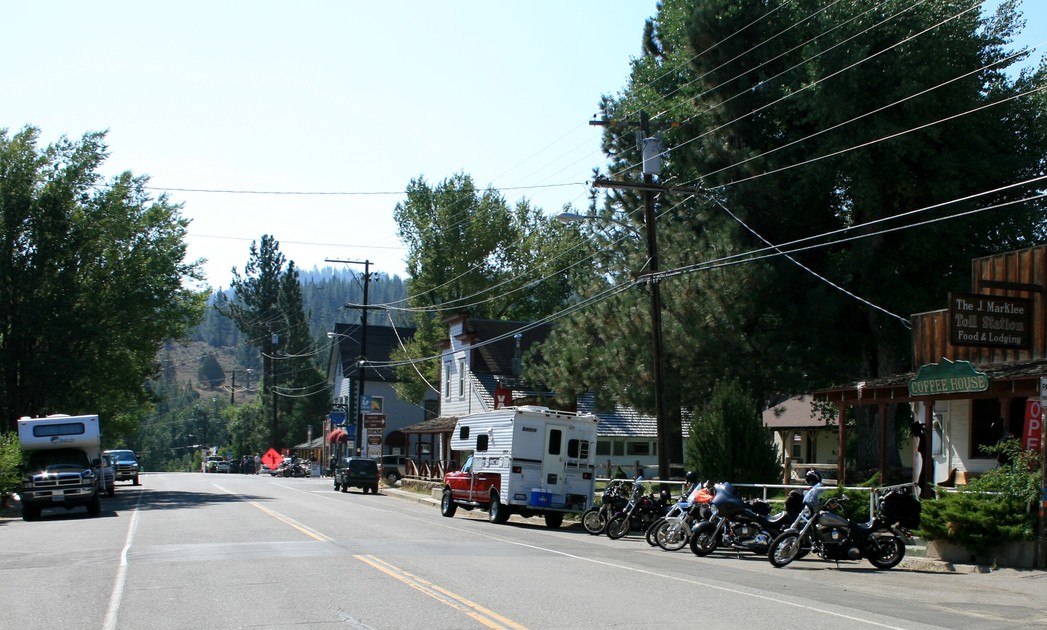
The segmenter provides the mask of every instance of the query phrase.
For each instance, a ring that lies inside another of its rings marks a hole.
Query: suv
[[[137,461],[137,456],[132,450],[106,450],[102,454],[108,456],[115,469],[115,481],[132,481],[132,485],[139,486],[139,477],[140,467]]]
[[[380,475],[379,465],[374,459],[359,457],[347,457],[335,468],[334,479],[334,489],[346,492],[350,486],[361,488],[364,493],[371,492],[377,495]]]
[[[382,458],[382,475],[389,485],[393,485],[406,475],[406,464],[407,458],[402,455],[384,455]]]

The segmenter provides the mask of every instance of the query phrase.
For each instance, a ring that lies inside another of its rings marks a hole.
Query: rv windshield
[[[29,468],[33,470],[47,470],[55,468],[68,467],[76,467],[85,468],[89,467],[89,463],[86,453],[78,449],[70,448],[68,449],[57,449],[31,452],[28,463]]]

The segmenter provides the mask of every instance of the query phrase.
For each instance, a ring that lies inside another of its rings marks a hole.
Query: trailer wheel
[[[457,509],[457,505],[453,500],[452,494],[450,489],[445,489],[442,495],[440,507],[441,513],[444,517],[453,517],[455,514]]]
[[[490,522],[498,524],[503,524],[507,522],[510,515],[509,508],[500,503],[500,499],[497,491],[492,491],[489,507],[489,518]]]
[[[561,512],[546,512],[544,515],[545,523],[547,527],[554,529],[561,527],[565,515]]]

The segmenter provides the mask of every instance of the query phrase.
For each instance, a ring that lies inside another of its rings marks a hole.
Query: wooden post
[[[846,461],[845,463],[846,450],[845,446],[846,442],[846,431],[845,427],[846,419],[846,408],[842,402],[838,404],[838,426],[839,430],[838,441],[837,485],[842,487],[845,483],[845,477]]]
[[[880,478],[880,485],[886,485],[887,475],[887,425],[886,421],[887,407],[887,403],[879,403],[878,410],[880,430],[879,462]]]

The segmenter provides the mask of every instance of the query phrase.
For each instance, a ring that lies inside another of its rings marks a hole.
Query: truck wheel
[[[441,513],[444,517],[453,517],[455,514],[457,509],[457,505],[454,501],[450,489],[445,489],[442,495],[440,507]]]
[[[553,529],[559,528],[561,526],[564,519],[564,514],[560,512],[547,512],[544,516],[546,526]]]
[[[341,492],[346,493],[348,490],[348,484],[344,483],[342,484],[341,485]]]
[[[489,506],[489,521],[496,524],[505,524],[509,519],[510,513],[508,507],[500,503],[498,492],[494,491],[491,494],[491,498]]]
[[[340,485],[336,480],[334,483],[334,489],[335,491],[339,491],[340,487]]]
[[[101,509],[101,505],[99,497],[97,492],[94,497],[88,502],[86,506],[88,515],[91,517],[95,517],[99,516]]]
[[[108,497],[113,497],[115,494],[115,481],[114,483],[109,485],[107,489],[106,493]]]
[[[35,520],[39,518],[41,514],[41,508],[38,506],[27,505],[23,505],[22,510],[22,517],[24,521],[30,521]]]
[[[140,485],[139,478],[140,477],[136,474],[133,478],[132,485],[136,486]]]

